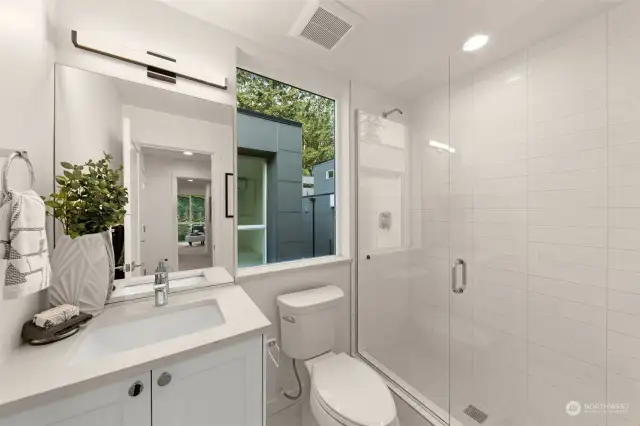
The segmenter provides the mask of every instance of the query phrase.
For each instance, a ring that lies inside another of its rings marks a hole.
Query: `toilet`
[[[344,299],[344,292],[336,286],[326,286],[320,288],[282,295],[277,298],[280,317],[282,351],[294,360],[303,360],[310,377],[309,402],[307,408],[311,415],[303,415],[303,426],[399,426],[396,408],[392,395],[381,376],[363,362],[343,353],[333,352],[336,309]]]

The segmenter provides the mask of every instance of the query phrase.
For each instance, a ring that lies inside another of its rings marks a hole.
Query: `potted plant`
[[[62,175],[56,176],[57,192],[52,193],[48,198],[43,198],[51,216],[60,222],[65,235],[57,239],[52,259],[52,284],[49,290],[49,302],[53,307],[66,303],[78,306],[81,311],[95,315],[101,313],[111,292],[115,273],[115,264],[114,253],[110,231],[113,226],[123,225],[128,201],[128,191],[121,183],[122,166],[116,169],[111,168],[112,156],[105,153],[104,158],[97,161],[90,160],[80,166],[61,161],[61,166],[65,169]]]

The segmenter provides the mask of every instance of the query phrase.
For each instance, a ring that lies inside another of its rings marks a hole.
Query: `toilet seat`
[[[372,369],[362,362],[343,353],[328,358],[314,364],[312,374],[311,395],[326,412],[339,423],[346,426],[387,426],[393,424],[397,416],[395,404],[390,391],[381,377]]]

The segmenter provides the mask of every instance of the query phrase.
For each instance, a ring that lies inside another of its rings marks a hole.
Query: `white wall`
[[[60,162],[65,161],[74,164],[83,164],[90,159],[95,160],[101,159],[105,152],[113,156],[113,166],[118,167],[122,162],[122,103],[112,79],[103,75],[91,73],[65,66],[56,66],[55,75],[56,84],[55,109],[55,172],[60,175],[64,169],[60,166]]]
[[[54,90],[53,63],[54,50],[48,35],[47,8],[53,5],[44,0],[5,0],[0,3],[0,63],[3,75],[7,77],[0,80],[0,127],[3,133],[0,143],[0,147],[6,149],[23,149],[28,151],[36,176],[36,191],[42,195],[48,195],[53,189],[53,94]],[[14,348],[18,345],[22,323],[38,311],[42,295],[36,295],[23,299],[0,302],[0,362]],[[16,171],[26,172],[22,165],[16,164]]]
[[[141,215],[142,224],[146,227],[145,240],[142,246],[142,260],[149,275],[161,259],[169,259],[169,266],[175,270],[178,260],[177,230],[175,228],[175,220],[177,197],[174,187],[176,177],[189,177],[199,179],[211,179],[211,162],[182,160],[146,154],[145,159],[145,172],[146,184],[142,192]]]
[[[205,196],[207,189],[208,184],[204,182],[189,182],[183,179],[178,181],[178,195],[200,195]]]
[[[205,153],[214,153],[224,159],[229,159],[233,152],[233,128],[229,126],[148,109],[141,108],[129,105],[125,105],[122,113],[132,121],[132,137],[135,143],[167,148],[190,150]]]

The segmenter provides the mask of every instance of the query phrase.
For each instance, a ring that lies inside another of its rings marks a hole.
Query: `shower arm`
[[[403,112],[402,110],[398,108],[391,109],[393,110],[383,112],[382,115],[383,118],[387,118],[387,117],[395,112],[397,112],[401,114],[403,114]]]

